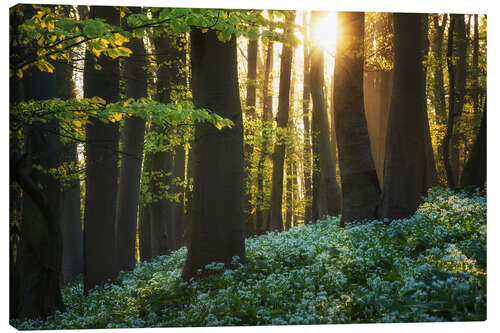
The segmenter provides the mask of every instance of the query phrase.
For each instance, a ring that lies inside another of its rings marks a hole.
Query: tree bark
[[[256,118],[256,99],[257,75],[258,39],[248,41],[248,47],[247,88],[245,119],[247,124],[252,125]],[[251,177],[252,159],[254,152],[254,145],[253,140],[248,139],[245,143],[244,149],[245,153],[245,205],[245,235],[250,236],[256,233],[254,214],[252,212]],[[253,136],[255,135],[249,131],[254,131],[253,126],[246,126],[247,128],[248,135]]]
[[[176,250],[183,246],[183,241],[182,237],[184,229],[184,187],[178,182],[184,182],[185,178],[185,150],[183,145],[181,145],[176,148],[174,153],[173,176],[175,181],[172,187],[173,191],[178,197],[179,202],[171,202],[172,208],[171,207],[172,215],[172,223],[174,228],[173,250]]]
[[[337,14],[337,25],[342,28],[342,34],[338,33],[334,78],[334,116],[339,154],[339,163],[342,187],[342,211],[341,226],[346,222],[358,220],[369,220],[377,217],[377,210],[380,200],[380,188],[371,152],[367,126],[364,109],[363,86],[363,69],[364,13],[356,13],[342,12]]]
[[[115,224],[117,196],[118,164],[118,158],[117,154],[119,135],[119,123],[105,123],[94,119],[93,123],[88,123],[86,129],[87,140],[86,153],[87,163],[84,232],[84,291],[88,292],[92,288],[116,277],[116,246]],[[108,103],[119,101],[119,65],[118,60],[105,57],[98,59],[102,69],[97,71],[94,67],[94,56],[87,51],[84,72],[84,98],[91,98],[98,95]],[[91,6],[89,16],[91,18],[101,18],[114,25],[119,25],[120,20],[119,13],[115,8],[108,6]]]
[[[280,66],[280,74],[279,95],[277,121],[277,138],[274,150],[273,159],[273,167],[272,182],[270,220],[271,231],[284,231],[282,210],[283,202],[283,183],[286,140],[280,132],[285,131],[288,126],[290,106],[290,94],[291,72],[293,57],[293,49],[291,45],[283,44]],[[291,26],[295,20],[295,11],[286,12],[285,25],[286,23],[285,33],[290,33]]]
[[[439,25],[439,15],[437,14],[432,16],[432,19],[435,30],[435,32],[432,36],[430,47],[431,54],[434,61],[431,66],[431,70],[433,74],[432,89],[434,98],[430,100],[435,108],[437,121],[440,124],[445,124],[447,116],[446,108],[443,73],[444,62],[442,52],[442,47],[444,31],[447,23],[447,14],[443,15],[443,19]]]
[[[478,20],[479,20],[478,14],[474,14],[474,38],[472,44],[473,49],[472,68],[472,92],[473,102],[474,114],[478,115],[480,113],[479,92],[479,86],[478,82],[479,78],[479,24]]]
[[[139,209],[139,235],[140,257],[140,261],[149,261],[153,258],[152,247],[152,225],[151,227],[152,213],[151,204],[147,204],[141,201]],[[151,174],[152,168],[152,158],[151,154],[146,154],[143,169],[141,181],[141,187],[150,186],[146,179]],[[143,182],[146,180],[146,183]]]
[[[465,37],[465,28],[464,15],[458,14],[452,14],[448,34],[448,48],[447,53],[450,91],[449,94],[449,108],[446,133],[443,140],[443,157],[447,178],[448,186],[453,189],[458,186],[459,168],[459,160],[458,139],[456,133],[455,124],[461,115],[463,108],[465,92],[466,66],[466,49],[467,45]],[[456,29],[456,54],[454,54],[454,35]]]
[[[243,261],[245,256],[243,202],[243,143],[242,114],[238,86],[236,37],[232,36],[229,42],[223,43],[219,41],[215,31],[202,32],[196,29],[191,32],[191,54],[193,98],[195,106],[199,108],[208,108],[223,117],[232,119],[234,127],[220,130],[207,123],[197,123],[195,129],[195,157],[193,207],[193,222],[187,257],[182,276],[184,280],[197,276],[197,270],[214,261],[230,265],[233,257],[237,256]]]
[[[25,143],[25,154],[12,163],[13,180],[19,184],[23,193],[23,208],[20,234],[21,242],[17,257],[20,277],[17,307],[14,316],[21,318],[44,318],[57,310],[65,311],[60,288],[63,244],[60,223],[60,183],[56,178],[46,173],[32,168],[34,164],[39,165],[45,170],[59,167],[60,141],[58,135],[58,121],[52,120],[45,123],[37,122],[27,126],[24,131]],[[26,95],[26,99],[41,100],[55,98],[55,75],[34,68],[27,73],[28,78],[24,82],[30,86]]]
[[[309,223],[312,219],[312,198],[313,194],[312,185],[312,171],[313,167],[312,158],[312,148],[310,122],[310,45],[309,41],[308,30],[304,31],[304,64],[303,95],[303,112],[302,116],[304,128],[304,147],[303,151],[304,157],[303,167],[304,189],[304,223]],[[307,30],[307,23],[306,14],[303,15],[303,25]]]
[[[325,185],[324,189],[326,196],[326,209],[325,213],[331,216],[337,216],[340,212],[340,193],[336,178],[336,168],[333,157],[329,135],[330,131],[324,91],[324,49],[318,45],[312,47],[311,57],[310,80],[311,94],[313,102],[312,118],[313,142],[313,151],[318,154],[320,170],[315,169],[314,172],[321,174]],[[320,212],[319,207],[314,205],[315,200],[313,196],[313,214],[312,212],[313,221],[322,217],[323,212]],[[311,21],[314,22],[321,16],[321,12],[311,12]],[[320,180],[318,176],[313,180]]]
[[[268,129],[268,126],[272,119],[272,89],[269,88],[269,84],[272,88],[273,49],[273,42],[269,39],[267,46],[263,86],[263,112],[262,116],[263,128],[262,132],[263,140],[257,168],[257,198],[256,221],[256,234],[263,234],[267,228],[266,227],[264,219],[266,210],[263,208],[266,195],[265,196],[264,179],[264,165],[268,155],[269,155],[269,143],[271,139],[271,134]]]
[[[174,205],[169,199],[165,197],[165,189],[168,188],[168,193],[173,194],[172,190],[173,188],[172,184],[174,168],[173,152],[170,147],[161,147],[159,150],[152,153],[152,175],[157,175],[151,184],[154,200],[151,204],[152,250],[152,256],[165,255],[178,248],[178,227],[173,219],[174,215]],[[184,38],[167,33],[163,33],[153,39],[153,43],[157,52],[158,73],[157,88],[157,100],[166,104],[172,102],[172,96],[177,95],[176,87],[185,87],[186,83],[185,78],[182,72],[185,61],[185,43]],[[161,135],[161,133],[166,129],[154,124],[151,129]],[[168,142],[160,142],[161,145],[166,145]]]
[[[383,193],[382,200],[381,217],[391,220],[411,216],[417,208],[421,197],[427,194],[427,189],[433,185],[432,169],[433,163],[429,156],[433,154],[429,151],[430,135],[426,110],[425,87],[425,73],[423,65],[425,47],[424,42],[422,14],[405,14],[395,13],[394,18],[394,41],[395,57],[393,77],[393,87],[388,124]]]
[[[487,153],[486,144],[487,131],[486,124],[486,101],[485,101],[483,114],[479,132],[476,138],[472,151],[468,160],[464,167],[461,178],[461,187],[464,188],[470,187],[471,188],[484,188],[486,180],[486,175],[487,163],[486,157]]]
[[[81,211],[80,186],[80,180],[79,177],[69,181],[61,186],[60,219],[60,224],[63,240],[62,283],[66,284],[74,281],[81,276],[83,276],[83,235]],[[73,74],[73,63],[70,61],[60,61],[55,64],[55,81],[56,97],[60,98],[64,100],[75,98],[75,83],[72,78]],[[60,162],[63,163],[78,165],[77,142],[68,142],[61,144]],[[60,13],[66,17],[70,17],[71,6],[59,6]]]
[[[131,270],[135,267],[136,259],[137,220],[139,199],[139,188],[140,184],[146,120],[142,118],[133,116],[124,120],[123,133],[123,145],[119,181],[116,223],[115,221],[117,248],[117,270]],[[138,38],[133,38],[125,46],[131,49],[132,54],[124,59],[123,70],[125,78],[126,94],[128,98],[138,99],[147,97],[147,77],[145,69],[147,65],[145,46],[143,40]],[[136,15],[141,12],[141,7],[128,7]]]

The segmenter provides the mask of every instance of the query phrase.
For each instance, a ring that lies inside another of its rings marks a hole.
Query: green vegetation
[[[62,290],[67,313],[58,312],[43,322],[34,320],[10,321],[17,329],[47,329],[135,327],[202,326],[289,324],[313,324],[369,322],[457,321],[486,319],[486,195],[484,191],[469,194],[433,189],[413,217],[393,221],[389,226],[377,220],[363,225],[352,224],[340,229],[338,217],[330,218],[311,224],[293,228],[288,232],[270,233],[246,240],[246,262],[242,265],[235,256],[232,268],[226,269],[220,264],[207,265],[206,269],[217,271],[206,278],[184,282],[180,278],[186,252],[185,247],[167,256],[161,256],[148,263],[139,262],[135,270],[121,273],[116,284],[106,284],[91,291],[84,297],[81,282]]]

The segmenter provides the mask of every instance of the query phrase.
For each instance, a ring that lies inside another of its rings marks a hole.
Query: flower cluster
[[[180,277],[186,254],[185,248],[147,263],[139,263],[134,271],[121,273],[116,284],[108,284],[83,296],[81,282],[63,291],[67,312],[57,313],[44,321],[11,321],[17,329],[44,329],[250,325],[320,324],[327,323],[388,322],[486,320],[486,194],[478,192],[470,195],[435,188],[412,218],[393,221],[389,226],[377,220],[366,224],[353,224],[341,229],[338,217],[331,217],[310,225],[296,227],[287,232],[266,234],[246,240],[246,261],[242,264],[236,256],[230,270],[219,263],[212,263],[205,268],[213,273],[202,279],[184,282]]]

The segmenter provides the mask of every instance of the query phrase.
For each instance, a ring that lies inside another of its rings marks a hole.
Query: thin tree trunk
[[[380,189],[376,171],[371,153],[370,144],[364,109],[363,86],[363,69],[364,13],[356,13],[342,12],[337,14],[337,25],[342,28],[342,34],[338,33],[334,78],[334,119],[336,128],[337,144],[339,152],[339,160],[342,188],[342,213],[341,224],[356,220],[367,220],[376,218],[380,194]]]
[[[477,115],[480,113],[479,90],[478,79],[479,81],[479,64],[478,66],[479,60],[479,31],[478,14],[474,14],[474,38],[472,44],[473,49],[472,68],[472,91],[474,114]]]
[[[308,30],[304,31],[304,70],[303,93],[303,112],[302,116],[304,127],[304,165],[303,169],[304,187],[304,223],[309,223],[312,219],[312,199],[313,195],[312,184],[312,172],[313,168],[312,157],[311,128],[310,130],[310,45],[308,35]],[[303,21],[303,26],[307,29],[307,22],[306,15],[304,12]]]
[[[339,213],[342,206],[342,202],[341,191],[338,184],[337,179],[337,141],[335,127],[334,104],[334,78],[332,74],[331,83],[331,91],[330,116],[330,142],[332,158],[334,173],[334,177],[337,188],[339,195]]]
[[[241,260],[245,259],[243,200],[243,140],[242,117],[238,85],[236,37],[232,36],[229,42],[223,43],[219,41],[215,31],[202,32],[196,29],[191,32],[191,53],[193,98],[196,107],[211,109],[222,117],[232,119],[234,127],[217,130],[213,125],[205,123],[197,123],[195,129],[195,150],[196,159],[194,172],[193,221],[186,262],[181,276],[185,280],[198,276],[197,270],[214,261],[230,265],[234,256],[238,256]]]
[[[178,197],[178,201],[173,202],[171,203],[172,207],[171,209],[172,213],[172,222],[174,226],[174,235],[173,250],[176,250],[183,246],[183,242],[182,237],[184,229],[184,187],[178,182],[184,182],[185,178],[185,149],[182,144],[175,149],[174,156],[173,176],[175,181],[172,187],[173,191]]]
[[[165,195],[165,187],[170,188],[167,193],[172,194],[172,176],[174,169],[173,152],[164,150],[152,153],[152,174],[157,175],[157,179],[153,180],[152,189],[156,199],[151,203],[152,251],[153,256],[164,255],[178,248],[177,244],[178,238],[178,227],[173,219],[174,206]],[[186,85],[185,78],[182,72],[185,61],[185,42],[183,36],[176,36],[172,34],[164,33],[153,39],[153,43],[157,52],[157,62],[159,66],[158,72],[157,89],[157,100],[166,104],[172,101],[172,92],[179,86],[183,87]],[[157,125],[153,125],[153,130],[160,133],[166,129]]]
[[[118,158],[117,154],[119,135],[119,123],[106,123],[99,121],[87,124],[86,132],[87,138],[86,154],[87,162],[84,233],[84,291],[88,292],[92,288],[116,277],[116,262],[115,247],[116,243],[115,226],[118,168]],[[96,70],[94,66],[94,56],[87,51],[86,56],[84,74],[84,97],[89,98],[99,96],[109,103],[119,101],[119,61],[103,56],[99,60],[102,70]],[[114,7],[106,6],[91,6],[89,16],[91,18],[101,18],[114,25],[119,25],[120,20],[119,13]]]
[[[74,281],[78,278],[83,275],[83,237],[80,194],[80,180],[78,176],[74,178],[61,186],[60,219],[60,225],[63,236],[63,248],[62,279],[63,285]],[[72,78],[73,74],[73,63],[70,61],[62,61],[55,64],[55,81],[56,97],[60,98],[64,100],[75,98],[75,83]],[[60,159],[61,163],[78,165],[77,146],[77,142],[70,142],[66,143],[61,143],[61,152]],[[59,6],[60,14],[70,18],[71,6]]]
[[[388,125],[384,179],[384,189],[382,199],[381,216],[390,220],[398,218],[404,218],[413,214],[417,208],[421,197],[427,193],[427,189],[432,185],[431,166],[429,148],[430,136],[426,110],[425,87],[425,72],[423,66],[423,62],[425,50],[424,27],[424,17],[420,14],[403,14],[395,13],[394,18],[394,44],[395,54],[393,78],[393,87]]]
[[[272,118],[272,89],[268,88],[270,84],[272,88],[273,49],[273,42],[269,39],[267,46],[263,86],[263,110],[262,119],[264,128],[262,131],[263,140],[257,168],[257,199],[256,222],[256,234],[262,234],[266,229],[264,218],[266,210],[263,208],[265,199],[264,176],[264,164],[269,153],[269,143],[271,139],[271,134],[267,128]]]
[[[286,158],[286,192],[285,196],[286,204],[285,226],[285,230],[289,230],[292,226],[292,222],[295,218],[294,201],[294,179],[296,182],[296,176],[294,176],[294,172],[296,172],[295,165],[295,153],[294,155],[295,148],[293,144],[287,145]],[[292,65],[292,76],[290,90],[289,113],[288,126],[290,135],[295,135],[294,114],[294,103],[295,81],[295,71]]]
[[[447,126],[447,130],[443,142],[444,163],[449,187],[455,189],[458,185],[459,168],[458,149],[458,140],[455,131],[455,124],[462,113],[465,93],[466,65],[466,48],[464,16],[459,14],[452,14],[448,34],[448,48],[447,55],[448,61],[449,83],[450,90],[449,95],[449,108]],[[454,35],[455,29],[457,38],[456,45],[456,55],[453,53]]]
[[[279,95],[277,121],[277,138],[274,150],[273,159],[273,169],[272,182],[270,219],[271,231],[283,231],[283,217],[282,210],[284,166],[286,148],[285,143],[286,138],[282,137],[279,132],[284,130],[288,127],[290,106],[290,94],[291,72],[293,57],[293,49],[291,45],[283,44],[280,67],[280,74]],[[285,25],[286,23],[285,33],[290,33],[291,25],[295,20],[295,11],[286,12]]]
[[[256,118],[256,99],[257,75],[258,39],[248,41],[248,58],[247,91],[245,117],[246,123],[252,125]],[[250,236],[256,233],[254,215],[252,211],[251,179],[252,157],[254,153],[254,145],[253,140],[246,140],[244,148],[245,154],[245,206],[245,235]],[[247,131],[253,131],[253,126],[246,126]],[[249,133],[250,136],[254,136],[254,133]]]
[[[446,107],[444,85],[443,72],[444,62],[442,52],[442,47],[444,31],[445,27],[446,27],[448,15],[446,13],[443,17],[441,24],[439,24],[439,15],[436,14],[432,16],[435,32],[432,37],[430,48],[431,53],[434,60],[431,67],[433,75],[432,87],[434,98],[431,100],[435,109],[437,121],[440,124],[445,124],[447,116]]]
[[[151,225],[152,215],[151,217],[152,212],[150,203],[141,202],[139,209],[139,235],[140,257],[140,261],[149,261],[153,258],[152,249],[152,234],[151,236],[152,229]],[[143,170],[141,180],[141,187],[149,187],[148,181],[143,182],[148,178],[151,173],[152,169],[152,154],[146,154],[144,162]]]
[[[136,259],[137,220],[139,200],[139,192],[143,154],[145,127],[146,123],[145,119],[133,116],[125,119],[123,129],[123,152],[120,171],[116,219],[117,263],[117,270],[131,270],[135,267]],[[143,40],[138,38],[133,38],[125,45],[133,52],[130,56],[124,59],[124,72],[127,97],[137,99],[147,97],[147,77],[145,69],[147,62],[145,55],[146,51]],[[141,7],[128,7],[135,14],[141,13]]]

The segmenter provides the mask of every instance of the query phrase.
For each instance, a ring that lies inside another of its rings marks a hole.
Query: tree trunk
[[[364,109],[363,86],[363,67],[364,13],[352,13],[346,12],[337,14],[337,25],[342,28],[342,34],[338,33],[334,78],[334,116],[339,154],[339,163],[342,187],[342,213],[341,224],[356,220],[367,220],[376,218],[380,198],[380,188],[371,152],[367,126]]]
[[[44,318],[58,310],[65,311],[60,288],[60,278],[62,267],[62,237],[59,221],[60,184],[54,177],[32,168],[32,164],[38,164],[45,170],[58,167],[60,146],[57,120],[44,123],[36,122],[24,128],[24,152],[18,150],[17,140],[10,141],[10,162],[11,195],[14,194],[16,203],[13,207],[24,208],[20,211],[16,209],[16,219],[19,224],[11,225],[10,232],[11,241],[10,272],[10,318]],[[25,73],[24,79],[10,78],[10,103],[16,103],[26,100],[43,100],[55,97],[55,78],[53,74],[40,72],[35,68]],[[32,7],[28,5],[21,6],[11,11],[10,22],[12,29],[10,44],[11,57],[20,51],[12,41],[19,43],[17,32],[19,24],[34,14]],[[13,182],[20,186],[13,193]],[[31,89],[22,89],[29,85]],[[43,186],[43,191],[39,186]]]
[[[152,250],[152,256],[164,255],[178,248],[178,227],[173,219],[174,215],[174,205],[166,196],[165,188],[169,188],[168,193],[172,195],[172,182],[174,169],[173,152],[168,150],[170,148],[163,148],[160,150],[152,153],[152,175],[156,175],[151,186],[153,194],[154,200],[151,204]],[[185,87],[186,84],[184,75],[182,73],[185,60],[185,41],[183,37],[176,36],[172,34],[164,33],[152,39],[157,53],[158,72],[157,87],[157,100],[166,104],[172,102],[172,95],[175,95],[177,87]],[[152,129],[160,134],[167,129],[153,124]],[[159,142],[163,145],[167,142]]]
[[[329,114],[330,112],[330,141],[332,160],[333,164],[334,176],[335,181],[339,198],[339,204],[338,208],[340,214],[340,209],[342,205],[342,198],[340,194],[341,192],[337,180],[337,141],[335,128],[334,107],[334,79],[332,74],[331,83],[331,100]]]
[[[448,186],[453,189],[458,186],[459,167],[459,154],[458,139],[455,130],[455,124],[461,115],[463,108],[465,92],[466,68],[466,49],[467,45],[465,37],[465,28],[464,15],[460,14],[452,14],[448,34],[448,48],[447,55],[448,61],[449,83],[450,90],[449,95],[449,108],[446,133],[443,142],[444,163],[446,171]],[[454,33],[456,29],[456,55],[454,55]]]
[[[62,267],[62,259],[63,243],[60,225],[60,202],[61,196],[59,180],[50,175],[32,168],[33,164],[40,165],[45,171],[59,166],[60,143],[58,135],[58,122],[53,120],[46,123],[37,122],[25,127],[24,133],[25,139],[25,155],[16,161],[12,169],[13,175],[13,180],[19,184],[23,193],[21,231],[21,242],[17,257],[19,269],[19,288],[16,317],[23,318],[44,318],[57,310],[65,311],[60,288],[60,282]],[[45,100],[55,97],[55,75],[34,68],[30,72],[29,79],[23,82],[31,85],[26,96],[26,100]]]
[[[152,212],[151,205],[141,201],[139,209],[139,235],[140,257],[140,261],[149,261],[153,258],[152,247],[152,234],[151,236],[152,228],[151,224],[152,216]],[[146,154],[144,162],[143,170],[141,180],[141,187],[148,187],[150,183],[146,180],[151,173],[152,169],[152,154]]]
[[[288,126],[290,105],[290,94],[291,72],[293,57],[293,49],[291,45],[283,44],[280,66],[280,74],[279,95],[277,121],[277,138],[274,150],[273,159],[272,189],[271,194],[271,204],[270,219],[271,231],[283,231],[283,216],[282,211],[283,189],[284,164],[285,158],[286,140],[280,132],[285,131]],[[285,25],[286,23],[285,34],[290,32],[291,26],[295,20],[295,11],[286,12]]]
[[[84,233],[84,291],[88,292],[92,288],[116,277],[116,242],[115,227],[118,169],[118,158],[117,154],[119,135],[119,123],[105,123],[97,120],[92,123],[87,124],[86,132],[87,138],[86,154],[87,162]],[[97,71],[94,67],[94,56],[87,51],[84,72],[84,98],[91,98],[98,95],[108,103],[119,101],[119,65],[118,60],[105,57],[98,59],[102,69]],[[106,6],[91,6],[89,16],[91,18],[101,18],[114,25],[119,25],[120,20],[119,13],[114,7]]]
[[[271,133],[267,130],[272,118],[272,89],[268,88],[270,84],[272,88],[273,48],[273,42],[269,39],[267,46],[263,86],[263,112],[262,116],[263,128],[262,132],[263,140],[257,168],[257,199],[256,222],[256,234],[262,234],[266,229],[264,218],[266,210],[263,208],[266,195],[265,196],[264,179],[264,164],[269,154],[269,143],[271,139]]]
[[[381,216],[390,220],[411,216],[417,208],[421,197],[427,194],[427,189],[433,185],[432,174],[433,162],[429,156],[430,135],[426,110],[425,87],[425,73],[423,65],[425,47],[424,42],[422,14],[398,14],[394,15],[394,26],[395,34],[394,41],[395,56],[393,78],[393,86],[386,144],[386,153]]]
[[[156,152],[152,154],[152,170],[150,184],[152,193],[153,201],[150,205],[151,213],[151,232],[152,256],[155,257],[161,255],[165,255],[169,253],[173,250],[174,231],[174,227],[172,219],[171,205],[166,195],[171,193],[171,190],[166,191],[166,188],[171,186],[172,181],[173,161],[173,153],[170,151],[165,151],[161,152]]]
[[[142,164],[145,128],[145,119],[133,116],[125,119],[123,129],[123,143],[118,193],[116,224],[117,258],[117,270],[132,270],[135,266],[136,260],[135,256],[136,250],[137,221],[139,198],[139,190]],[[127,97],[137,99],[147,97],[147,76],[145,70],[147,63],[143,39],[133,38],[126,45],[132,52],[131,56],[125,58],[123,66]],[[135,14],[141,13],[141,7],[128,7]]]
[[[486,124],[486,101],[485,101],[481,124],[478,135],[477,136],[472,151],[468,160],[464,167],[461,178],[461,187],[465,188],[469,187],[474,188],[484,188],[486,180],[486,173],[487,163],[486,157],[487,153],[486,144],[487,131]]]
[[[447,14],[443,15],[443,18],[441,24],[439,24],[439,15],[437,14],[432,16],[435,32],[432,36],[430,47],[431,54],[434,61],[431,66],[431,70],[433,74],[432,89],[434,98],[431,100],[436,112],[436,117],[438,124],[445,124],[447,116],[446,108],[444,84],[443,73],[444,62],[442,52],[442,47],[444,31],[447,23]]]
[[[192,84],[194,103],[197,108],[208,108],[223,117],[231,119],[235,125],[231,128],[217,129],[212,125],[205,123],[197,123],[195,129],[195,157],[193,207],[193,222],[187,257],[182,276],[184,280],[197,276],[197,270],[214,261],[229,265],[235,255],[244,260],[245,255],[243,203],[243,141],[242,116],[238,86],[236,39],[233,35],[229,42],[223,43],[219,41],[214,30],[203,33],[199,30],[192,30],[191,37]]]
[[[175,149],[174,158],[173,171],[174,183],[172,187],[173,191],[178,197],[178,201],[174,202],[171,202],[172,207],[171,209],[172,213],[172,217],[171,217],[174,228],[173,250],[176,250],[183,246],[183,241],[182,239],[184,223],[184,187],[178,182],[184,182],[185,178],[185,150],[182,144]]]
[[[252,125],[256,118],[256,99],[257,75],[258,39],[248,41],[248,64],[246,105],[245,116],[246,123],[251,126],[245,126],[249,136],[254,136],[254,129]],[[256,233],[254,220],[255,214],[252,213],[251,177],[252,159],[254,151],[254,145],[253,140],[248,139],[245,143],[244,149],[245,153],[245,197],[245,235],[248,237]]]
[[[330,131],[324,91],[324,51],[322,47],[318,46],[313,46],[311,54],[310,83],[312,100],[313,100],[312,120],[313,140],[313,151],[318,154],[320,170],[313,170],[320,173],[323,178],[324,184],[324,190],[326,198],[326,209],[325,213],[331,216],[337,216],[340,212],[340,193],[336,178],[336,168],[332,152],[329,136]],[[318,207],[314,207],[314,198],[313,201],[313,222],[324,214],[319,211]],[[312,12],[311,17],[312,22],[318,20],[321,14],[320,12]]]
[[[472,91],[474,114],[477,115],[480,113],[479,90],[478,79],[479,81],[479,64],[478,66],[479,60],[479,31],[478,14],[474,14],[474,38],[472,44],[473,49],[472,62]]]
[[[63,285],[75,281],[81,276],[83,276],[83,235],[81,211],[80,186],[80,181],[79,177],[66,182],[61,188],[60,217],[60,225],[63,237],[63,247],[62,278]],[[64,62],[63,61],[55,63],[55,81],[56,97],[60,98],[64,100],[75,98],[75,83],[72,78],[73,74],[73,63],[70,61]],[[78,165],[77,142],[69,142],[67,143],[61,143],[61,150],[60,161],[63,163]],[[70,16],[71,6],[60,6],[60,12],[66,17]]]
[[[303,112],[302,116],[304,128],[304,152],[303,150],[304,158],[303,172],[304,184],[304,223],[309,223],[312,219],[312,199],[313,195],[312,184],[312,168],[313,170],[312,155],[311,133],[310,124],[310,45],[309,41],[308,30],[304,31],[304,69],[303,92]],[[307,30],[307,25],[306,14],[304,14],[303,21],[303,25]]]
[[[189,243],[189,238],[191,234],[193,213],[193,191],[188,189],[185,194],[185,214],[183,222],[184,227],[183,234],[183,243],[187,246]],[[193,148],[189,148],[187,159],[186,174],[186,181],[191,182],[193,178],[194,166],[195,157]]]

